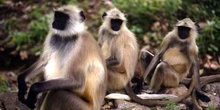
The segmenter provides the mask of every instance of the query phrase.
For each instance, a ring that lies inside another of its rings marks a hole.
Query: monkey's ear
[[[181,20],[177,19],[176,19],[177,23]]]
[[[103,20],[105,17],[106,15],[107,17],[107,13],[105,11],[102,15]]]
[[[80,11],[80,15],[81,19],[80,19],[82,23],[86,18],[85,15],[83,11]]]
[[[200,30],[200,26],[199,26],[198,22],[195,22],[194,25],[196,26],[197,30]]]
[[[200,33],[201,29],[198,23],[199,22],[195,22],[194,24],[198,33]]]

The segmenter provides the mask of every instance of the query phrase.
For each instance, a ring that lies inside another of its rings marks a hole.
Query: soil
[[[8,87],[8,91],[0,93],[0,110],[30,110],[18,100],[17,95],[17,76],[14,72],[10,71],[3,71],[1,72],[0,73],[0,77],[4,78],[6,81],[9,88]],[[202,107],[205,108],[212,106],[216,109],[220,109],[220,82],[216,82],[214,83],[210,83],[203,87],[203,89],[211,99],[212,100],[208,103],[201,103]],[[117,106],[116,108],[113,108],[111,101],[103,106],[103,109],[118,110],[124,109],[139,110],[148,110],[152,109],[157,110],[164,110],[167,108],[158,106],[149,108],[149,107],[138,104],[133,102],[122,100],[117,100],[115,101]],[[187,110],[189,107],[191,110],[192,106],[191,98],[187,98],[186,101],[188,101],[188,105],[187,103],[179,103],[174,106],[174,107],[179,109],[182,110]],[[178,91],[182,91],[184,90],[179,90],[181,87],[177,89]]]

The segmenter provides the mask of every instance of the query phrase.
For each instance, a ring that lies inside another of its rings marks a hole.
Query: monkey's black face
[[[123,22],[121,19],[111,19],[110,24],[111,22],[111,29],[115,31],[119,31]]]
[[[64,30],[66,26],[69,19],[69,15],[68,15],[64,13],[59,11],[55,11],[54,18],[54,20],[52,24],[52,27],[59,30]]]
[[[178,35],[181,39],[185,39],[189,37],[189,35],[191,28],[183,26],[178,26]]]

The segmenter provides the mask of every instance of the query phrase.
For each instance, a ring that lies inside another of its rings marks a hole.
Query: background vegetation
[[[201,57],[204,61],[207,55],[208,55],[219,64],[220,57],[220,49],[219,51],[220,43],[220,1],[216,0],[125,0],[76,0],[68,0],[64,1],[54,0],[40,0],[36,1],[16,0],[0,0],[0,69],[6,69],[17,68],[33,62],[40,56],[43,42],[48,30],[49,18],[50,20],[52,10],[62,5],[71,4],[77,5],[86,11],[87,18],[87,24],[93,35],[97,38],[97,33],[102,21],[101,16],[103,12],[114,6],[118,7],[121,10],[127,15],[128,21],[127,26],[135,33],[141,48],[143,45],[148,45],[150,51],[155,52],[164,36],[171,30],[177,19],[181,19],[188,17],[199,23],[201,27],[200,34],[197,40]]]

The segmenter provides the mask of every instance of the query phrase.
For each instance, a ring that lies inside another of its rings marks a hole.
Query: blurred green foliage
[[[17,44],[17,50],[21,50],[31,48],[29,47],[34,48],[33,45],[35,45],[40,42],[40,45],[38,45],[39,47],[42,43],[43,42],[48,30],[48,20],[49,20],[51,15],[50,14],[46,14],[44,15],[39,11],[41,10],[36,9],[32,11],[29,16],[30,16],[30,19],[32,19],[27,26],[28,30],[20,31],[16,31],[12,32],[12,41],[16,46]],[[37,50],[35,51],[31,51],[35,53],[41,50]],[[38,8],[40,7],[35,7]]]
[[[150,38],[150,41],[153,42],[161,41],[167,32],[171,30],[177,19],[182,19],[188,17],[197,22],[202,22],[208,24],[208,26],[201,29],[200,34],[198,38],[198,44],[200,52],[203,55],[207,53],[213,55],[219,54],[220,43],[220,24],[219,20],[220,16],[220,1],[212,0],[132,0],[128,1],[120,0],[112,0],[118,8],[124,11],[128,16],[128,25],[131,30],[135,33],[140,40],[142,40],[142,37],[145,35]],[[156,22],[158,22],[159,27],[153,28],[153,27]],[[157,47],[160,43],[156,43]]]
[[[127,25],[132,32],[134,32],[141,46],[148,44],[154,47],[158,47],[164,36],[171,30],[178,19],[182,19],[186,17],[190,18],[194,21],[205,24],[200,31],[200,34],[198,38],[198,44],[201,56],[207,53],[213,55],[219,55],[220,39],[220,23],[219,19],[220,11],[220,1],[216,0],[125,0],[111,0],[112,3],[123,12],[126,14],[128,21]],[[50,0],[46,3],[42,1],[35,1],[23,2],[30,7],[29,11],[24,13],[28,15],[28,19],[22,21],[20,17],[18,18],[14,16],[4,20],[4,22],[0,22],[1,26],[0,28],[0,32],[3,32],[7,37],[0,36],[0,45],[3,44],[3,48],[11,47],[11,46],[15,47],[16,51],[26,50],[32,55],[40,55],[41,50],[43,42],[48,30],[48,26],[51,15],[52,10],[62,5],[71,4],[76,4],[84,10],[86,14],[87,19],[87,23],[86,23],[93,35],[97,38],[98,29],[102,22],[101,16],[103,12],[108,10],[111,7],[105,6],[104,1],[96,0],[81,0],[83,1],[75,0],[68,0],[64,1],[56,0]],[[145,37],[149,39],[149,42],[144,41]],[[4,4],[2,0],[0,0],[0,5]],[[2,43],[1,40],[3,40],[9,43]],[[91,1],[97,2],[92,4]]]
[[[0,93],[3,92],[4,92],[8,91],[8,87],[7,82],[3,77],[0,77]]]
[[[167,110],[180,110],[180,107],[179,109],[175,103],[169,103],[171,104],[167,104],[166,107]]]
[[[208,107],[204,110],[215,110],[215,109],[214,105],[208,105]]]
[[[201,47],[199,47],[200,49],[200,53],[203,54],[208,53],[212,55],[216,55],[219,54],[220,44],[220,23],[219,18],[216,17],[216,18],[209,20],[211,21],[207,20],[208,26],[209,27],[207,27],[202,30],[201,31],[198,41],[198,45]]]

